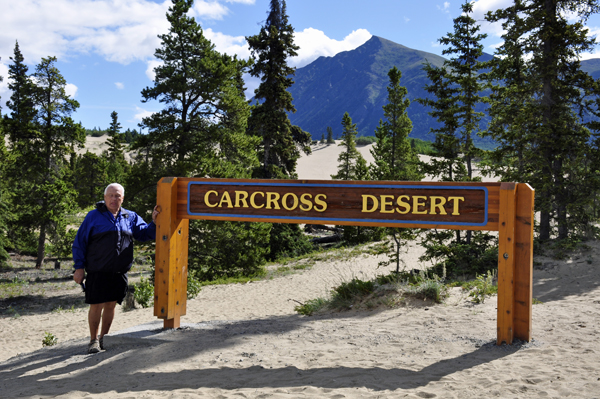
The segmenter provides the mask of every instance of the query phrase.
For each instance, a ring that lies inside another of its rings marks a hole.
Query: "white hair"
[[[116,189],[121,191],[123,196],[124,196],[125,192],[124,188],[121,184],[117,183],[111,183],[105,188],[104,195],[106,195],[108,191],[109,188],[112,187],[116,188]]]

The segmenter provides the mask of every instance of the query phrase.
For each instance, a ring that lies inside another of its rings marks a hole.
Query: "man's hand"
[[[85,274],[83,267],[82,269],[76,269],[73,275],[73,277],[74,281],[78,284],[81,284],[84,278]]]
[[[152,216],[152,220],[155,224],[156,222],[156,218],[160,212],[160,207],[157,205],[156,205],[153,210]]]

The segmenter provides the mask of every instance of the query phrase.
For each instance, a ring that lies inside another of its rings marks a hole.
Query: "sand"
[[[126,312],[118,308],[111,334],[105,338],[107,350],[95,355],[85,354],[88,333],[85,310],[67,311],[0,319],[0,397],[139,398],[477,398],[600,397],[600,356],[596,347],[600,336],[600,242],[593,241],[586,249],[565,260],[535,256],[534,296],[540,303],[533,306],[533,341],[496,346],[496,297],[489,298],[482,304],[473,304],[462,290],[454,287],[444,304],[436,305],[426,301],[412,300],[395,309],[383,308],[302,317],[293,310],[297,303],[327,295],[333,286],[355,277],[366,279],[389,271],[376,267],[382,256],[363,256],[319,262],[307,270],[263,281],[203,288],[197,298],[190,300],[180,330],[162,330],[162,322],[153,316],[153,309],[137,309]],[[299,162],[300,178],[325,179],[336,170],[337,148],[330,146]],[[418,267],[419,246],[413,246],[404,257],[408,268]],[[52,332],[59,340],[58,345],[40,349],[45,331]]]

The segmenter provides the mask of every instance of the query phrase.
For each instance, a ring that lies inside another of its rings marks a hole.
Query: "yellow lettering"
[[[295,194],[291,193],[286,193],[282,198],[282,204],[285,209],[289,211],[291,211],[295,209],[298,205],[298,198]],[[287,199],[290,197],[294,198],[293,199],[293,205],[290,207],[288,207],[287,203]]]
[[[221,207],[219,208],[223,207],[223,204],[226,203],[228,208],[233,208],[233,207],[230,195],[229,194],[227,191],[225,191],[221,199],[218,206]]]
[[[449,197],[448,200],[449,202],[453,202],[453,211],[452,215],[460,215],[459,210],[459,201],[463,201],[465,200],[464,197]]]
[[[249,208],[247,201],[248,196],[248,192],[242,191],[235,191],[236,197],[235,203],[235,207]],[[243,205],[239,204],[243,203]]]
[[[393,207],[393,203],[392,201],[394,197],[393,195],[382,195],[380,196],[381,206],[381,213],[394,213],[394,209],[389,210],[388,211],[387,206],[389,206]]]
[[[264,193],[262,192],[255,192],[251,195],[250,199],[250,203],[253,208],[258,209],[263,208],[265,205],[258,206],[255,201],[255,197],[258,195],[261,195],[264,199]]]
[[[443,207],[447,201],[446,201],[445,197],[435,196],[431,196],[430,199],[431,200],[430,207],[430,214],[437,214],[438,210],[440,215],[447,215],[447,213]]]
[[[209,195],[212,194],[217,195],[218,197],[218,193],[216,191],[212,190],[207,192],[206,193],[204,197],[204,201],[207,206],[211,208],[213,208],[217,206],[217,204],[211,204],[209,201]]]
[[[266,209],[274,209],[279,210],[280,208],[278,202],[277,202],[280,198],[280,197],[279,193],[271,192],[267,192],[267,201]]]
[[[361,212],[366,213],[371,213],[375,211],[379,206],[379,203],[376,197],[372,195],[362,195],[363,200],[363,204]],[[368,209],[368,202],[369,198],[373,203],[373,204],[372,208]]]
[[[317,205],[321,205],[321,209],[318,209],[316,205],[314,209],[318,212],[324,212],[327,208],[327,204],[324,200],[327,198],[325,194],[319,194],[315,196],[315,202]],[[322,198],[323,200],[319,199]]]
[[[399,207],[403,208],[403,210],[399,209],[401,208],[396,208],[396,212],[400,213],[401,214],[405,214],[409,213],[411,208],[409,203],[404,201],[405,200],[403,199],[408,200],[411,198],[407,195],[402,195],[397,198],[397,203]]]
[[[419,202],[419,200],[425,200],[428,198],[425,196],[413,196],[413,205],[412,210],[413,208],[412,214],[427,214],[427,210],[420,211],[419,208],[420,206],[424,207],[425,206],[425,202]]]
[[[301,195],[300,200],[301,201],[303,205],[300,205],[300,210],[307,212],[308,211],[312,210],[313,206],[313,202],[309,199],[312,199],[312,195],[307,193]]]

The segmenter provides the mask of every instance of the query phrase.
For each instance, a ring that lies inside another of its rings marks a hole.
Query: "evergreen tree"
[[[32,100],[35,116],[32,123],[34,128],[29,127],[19,131],[27,134],[16,134],[12,131],[9,137],[14,153],[16,167],[11,171],[15,200],[13,205],[18,218],[18,223],[38,232],[36,268],[41,268],[45,255],[45,244],[48,236],[64,230],[66,214],[74,207],[74,192],[69,181],[68,157],[72,155],[76,146],[82,146],[84,141],[84,129],[78,124],[74,123],[70,116],[79,106],[78,102],[70,98],[65,91],[66,81],[55,66],[56,57],[43,58],[32,76],[34,82]],[[25,103],[26,99],[12,101],[10,107],[15,115],[21,115],[24,110],[21,105]],[[18,127],[24,126],[27,121],[23,121]],[[11,122],[17,122],[17,117]],[[18,62],[16,56],[14,62]]]
[[[328,126],[327,129],[327,143],[328,145],[333,144],[335,144],[335,141],[333,137],[333,130],[332,128]]]
[[[12,93],[7,105],[11,112],[9,117],[5,118],[6,128],[11,146],[11,150],[18,152],[21,145],[25,145],[36,138],[36,133],[33,124],[36,115],[36,111],[34,105],[34,85],[28,73],[28,68],[25,62],[17,41],[14,50],[14,56],[10,58],[12,62],[9,66],[9,80],[8,87]]]
[[[72,166],[73,174],[73,183],[74,187],[77,192],[77,203],[80,208],[85,208],[101,200],[106,186],[111,183],[121,181],[113,179],[109,176],[109,165],[110,161],[105,157],[96,155],[88,151],[85,154],[74,157],[74,161]]]
[[[295,73],[295,69],[287,65],[287,58],[297,55],[298,48],[293,41],[294,29],[288,21],[285,0],[271,0],[269,13],[265,25],[261,27],[259,34],[246,38],[253,56],[257,59],[250,71],[250,75],[261,78],[261,83],[255,91],[255,99],[258,103],[253,107],[249,125],[249,129],[252,134],[261,138],[259,156],[262,167],[255,173],[255,177],[270,178],[295,178],[297,161],[300,156],[300,150],[309,155],[311,139],[309,134],[298,128],[294,130],[288,116],[288,112],[296,112],[292,102],[292,97],[288,90],[294,82],[292,77]]]
[[[472,17],[473,4],[466,1],[461,6],[462,14],[454,20],[454,31],[439,39],[440,44],[447,46],[441,54],[453,56],[439,69],[426,64],[425,69],[432,84],[425,87],[426,91],[434,95],[437,99],[419,99],[421,103],[432,108],[431,114],[442,123],[441,129],[432,129],[436,134],[435,148],[445,160],[435,165],[441,169],[428,171],[437,176],[447,177],[450,181],[473,180],[473,159],[482,153],[473,145],[473,136],[480,133],[479,123],[484,113],[476,111],[477,105],[487,101],[479,95],[485,87],[481,72],[488,67],[486,63],[478,61],[483,54],[483,46],[480,42],[488,36],[479,33],[480,27]],[[464,175],[462,166],[455,166],[459,158],[467,172]]]
[[[512,6],[487,15],[486,19],[492,22],[502,21],[505,33],[503,45],[497,49],[499,58],[494,61],[490,77],[502,83],[493,88],[491,115],[493,119],[488,133],[500,143],[493,160],[502,160],[492,168],[505,179],[529,182],[536,190],[536,210],[540,211],[539,239],[548,240],[555,232],[560,240],[587,231],[591,218],[589,210],[600,187],[599,176],[592,167],[598,152],[598,104],[599,84],[581,70],[579,59],[581,54],[592,49],[597,41],[583,25],[591,14],[600,11],[599,2],[592,0],[516,0]]]
[[[321,141],[320,139],[320,144],[325,144],[326,142],[325,138],[325,134],[322,134]]]
[[[226,178],[248,178],[258,163],[255,150],[259,140],[246,134],[250,106],[245,99],[242,76],[249,66],[250,62],[216,52],[214,45],[204,35],[202,29],[189,14],[193,0],[173,0],[166,16],[170,25],[168,33],[159,36],[162,45],[155,52],[156,58],[162,62],[155,70],[154,86],[142,90],[143,101],[159,100],[165,106],[162,110],[144,119],[141,126],[148,129],[148,133],[137,137],[132,148],[136,152],[135,163],[127,179],[128,202],[133,209],[143,213],[152,208],[156,198],[156,183],[162,176],[174,176],[183,177],[206,176]],[[263,251],[269,236],[270,225],[251,226],[237,223],[191,221],[190,229],[189,267],[202,275],[210,275],[209,270],[237,269],[252,270],[264,263]],[[223,242],[245,238],[249,229],[254,233],[253,246],[235,246],[231,247],[248,252],[245,257],[231,255],[227,260],[237,259],[235,264],[219,264],[216,259],[209,261],[214,241]],[[210,234],[211,240],[200,239],[200,234]]]
[[[387,103],[383,106],[385,121],[381,120],[375,132],[376,141],[371,150],[375,162],[370,166],[370,175],[375,180],[412,181],[420,181],[423,177],[419,167],[419,162],[417,154],[413,152],[408,137],[412,129],[412,123],[407,114],[407,110],[410,104],[406,88],[400,85],[401,72],[394,66],[388,73],[389,81]],[[386,228],[386,234],[392,236],[394,243],[388,243],[388,251],[390,255],[389,263],[395,262],[397,274],[399,272],[401,259],[399,250],[406,245],[407,241],[415,238],[415,233],[412,229],[398,228]],[[388,262],[381,262],[386,265]]]
[[[108,153],[110,161],[115,161],[120,158],[123,158],[123,148],[121,135],[120,131],[121,129],[121,125],[118,121],[118,114],[115,110],[111,114],[111,123],[109,127],[108,132],[109,137],[107,140],[108,148],[109,146]]]
[[[481,134],[479,123],[484,114],[475,109],[487,101],[479,95],[486,86],[482,73],[489,65],[479,60],[483,53],[483,46],[481,42],[487,35],[478,33],[481,27],[471,16],[474,5],[466,0],[461,6],[462,14],[454,20],[454,31],[439,39],[440,44],[447,46],[441,53],[451,56],[440,69],[427,64],[424,68],[431,83],[425,89],[433,98],[418,99],[419,102],[431,108],[430,115],[437,119],[441,126],[431,131],[437,135],[434,146],[440,158],[432,160],[431,164],[425,167],[425,172],[446,181],[471,181],[480,179],[473,176],[474,158],[481,156],[481,152],[472,144],[474,135]],[[435,261],[439,273],[444,268],[450,275],[480,273],[493,266],[487,254],[491,251],[493,237],[487,233],[467,231],[465,239],[461,237],[461,232],[429,230],[425,235],[421,243],[427,250],[420,260]]]
[[[249,132],[261,139],[258,152],[260,167],[254,172],[254,177],[263,178],[297,178],[296,168],[300,153],[310,154],[311,135],[300,128],[291,124],[287,113],[295,111],[289,89],[292,85],[295,69],[286,64],[288,58],[297,55],[298,48],[293,41],[294,29],[288,21],[285,0],[271,0],[267,19],[257,35],[246,37],[255,62],[249,74],[262,80],[255,92],[255,103],[249,122]],[[297,224],[273,224],[269,245],[271,250],[270,255],[271,261],[280,257],[300,255],[310,251],[312,247]]]
[[[435,140],[432,145],[436,153],[436,157],[432,158],[430,163],[424,165],[424,172],[432,176],[437,177],[442,181],[463,181],[468,179],[466,166],[461,157],[461,142],[458,136],[459,121],[455,113],[457,99],[455,95],[457,91],[449,77],[449,72],[444,68],[437,68],[427,63],[424,68],[431,83],[424,87],[426,91],[433,95],[434,99],[428,98],[416,100],[432,110],[428,113],[439,122],[439,127],[430,129],[435,135]]]
[[[338,171],[336,175],[331,175],[332,179],[345,180],[357,180],[357,166],[362,156],[356,148],[355,138],[358,132],[355,123],[354,125],[347,111],[343,116],[342,121],[343,130],[342,135],[342,141],[337,145],[345,148],[338,157]]]
[[[124,152],[124,148],[122,143],[121,126],[118,120],[118,115],[116,111],[111,112],[111,123],[108,132],[109,138],[107,139],[108,149],[105,155],[108,161],[107,174],[109,182],[120,182],[124,180],[129,168],[129,165],[125,159]]]
[[[407,114],[407,110],[410,104],[406,88],[400,85],[401,72],[394,66],[388,73],[389,80],[387,104],[383,106],[385,121],[381,121],[375,131],[376,141],[371,150],[375,162],[371,168],[370,175],[375,180],[386,180],[419,181],[424,177],[420,171],[418,155],[412,150],[408,137],[412,129],[412,123]]]
[[[9,154],[6,148],[5,141],[5,133],[3,120],[0,118],[0,267],[5,266],[9,256],[6,250],[10,245],[8,238],[8,222],[12,214],[9,205],[7,197],[8,193],[6,168],[9,163]],[[0,75],[0,82],[3,82],[3,76]]]

